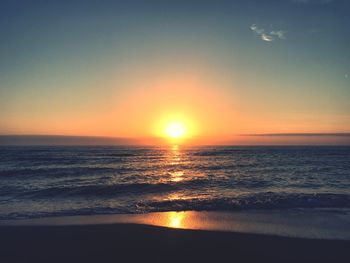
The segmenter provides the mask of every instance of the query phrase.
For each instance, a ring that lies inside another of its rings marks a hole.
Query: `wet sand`
[[[179,229],[137,224],[121,224],[73,225],[30,225],[0,226],[0,262],[133,262],[350,262],[350,240],[329,240],[294,238],[257,234],[240,233],[217,231]]]

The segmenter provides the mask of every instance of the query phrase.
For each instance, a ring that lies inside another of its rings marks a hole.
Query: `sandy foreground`
[[[5,221],[0,223],[0,262],[350,262],[350,240],[346,238],[347,233],[333,238],[316,238],[312,236],[306,238],[301,235],[300,227],[308,221],[299,220],[289,229],[276,224],[277,233],[272,232],[274,223],[271,219],[277,217],[272,215],[265,217],[260,213],[256,213],[255,220],[248,220],[253,215],[235,213],[181,212],[169,212],[140,215],[81,216],[74,217]],[[346,233],[347,219],[340,217],[339,224]],[[318,227],[330,222],[320,220],[310,233],[315,233]],[[253,234],[254,226],[262,231]],[[320,236],[329,233],[334,234],[330,228]],[[309,220],[316,220],[308,215]],[[288,234],[297,231],[296,234]],[[301,213],[298,218],[302,217]]]

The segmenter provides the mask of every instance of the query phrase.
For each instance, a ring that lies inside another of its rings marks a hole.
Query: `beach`
[[[112,224],[108,225],[54,226],[13,226],[0,228],[1,262],[349,262],[350,258],[349,252],[350,242],[339,240],[320,240],[280,237],[275,236],[199,230],[187,230],[132,224]]]
[[[350,240],[338,239],[323,239],[291,237],[267,234],[259,234],[218,230],[183,229],[175,225],[166,227],[153,224],[128,223],[128,216],[94,216],[24,220],[18,220],[10,224],[3,223],[0,227],[0,256],[1,262],[350,262]],[[131,218],[130,222],[137,222]],[[209,214],[214,219],[215,215]]]

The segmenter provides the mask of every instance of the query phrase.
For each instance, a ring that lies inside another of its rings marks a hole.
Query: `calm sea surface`
[[[334,211],[350,207],[350,147],[190,147],[172,146],[160,148],[145,147],[28,147],[0,147],[0,219],[31,218],[35,217],[121,213],[141,213],[159,211],[190,210],[225,211],[259,209],[307,209],[330,208]]]

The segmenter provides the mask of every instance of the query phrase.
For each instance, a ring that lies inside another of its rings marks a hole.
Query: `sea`
[[[350,146],[204,146],[199,147],[175,145],[158,147],[104,146],[0,146],[0,220],[4,220],[81,215],[120,214],[141,214],[151,212],[174,211],[241,211],[258,210],[271,211],[289,209],[321,209],[335,213],[350,210]]]

